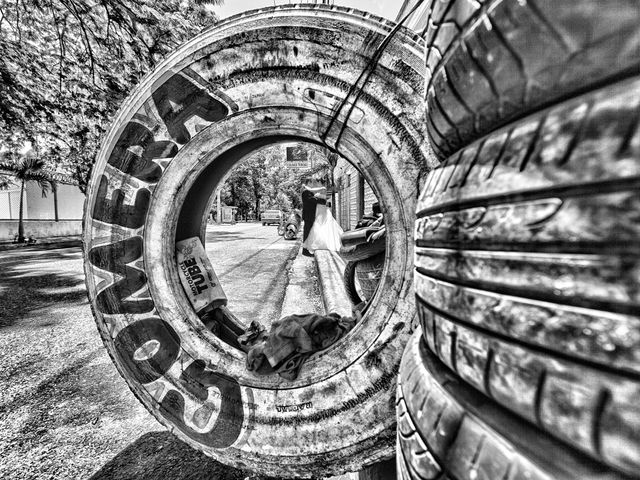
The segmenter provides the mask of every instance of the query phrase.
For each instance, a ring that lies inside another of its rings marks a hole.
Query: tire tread
[[[466,2],[450,0],[444,8],[445,16],[453,12],[450,25],[454,25],[458,33],[452,40],[442,31],[442,23],[429,22],[431,31],[427,33],[427,81],[426,86],[428,111],[436,112],[436,98],[451,108],[452,104],[444,101],[443,94],[449,91],[468,113],[458,118],[450,112],[437,112],[442,122],[431,122],[441,135],[432,135],[435,129],[428,129],[436,151],[449,155],[481,136],[508,122],[555,103],[636,74],[640,71],[640,8],[631,2],[617,0],[606,9],[619,12],[619,17],[607,16],[603,20],[594,12],[598,5],[592,0],[584,0],[570,12],[558,2],[540,1],[493,0],[475,6],[472,13],[462,8],[459,13],[455,6]]]

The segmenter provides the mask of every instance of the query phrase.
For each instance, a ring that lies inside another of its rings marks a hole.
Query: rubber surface
[[[465,381],[554,436],[621,471],[637,472],[640,468],[640,409],[636,400],[640,391],[640,248],[640,79],[628,79],[551,107],[500,129],[459,151],[430,174],[420,200],[416,232],[416,291],[422,306],[420,313],[431,350]]]
[[[377,239],[372,242],[368,242],[359,244],[353,249],[349,248],[347,249],[343,248],[339,253],[342,258],[347,262],[355,261],[356,262],[370,258],[386,250],[386,239],[384,235],[383,237]]]
[[[367,301],[372,299],[377,289],[381,279],[386,256],[384,252],[381,252],[374,256],[360,261],[356,263],[355,270],[356,277],[361,288],[362,294]]]
[[[498,406],[492,401],[479,394],[458,379],[428,351],[419,330],[409,342],[401,363],[397,402],[399,457],[397,461],[401,478],[426,480],[437,479],[466,480],[527,479],[531,480],[554,479],[620,479],[625,477],[583,458],[553,439],[539,434],[538,430]]]
[[[640,416],[637,400],[640,390],[637,379],[603,370],[594,365],[573,362],[564,355],[556,355],[543,349],[531,348],[523,342],[510,341],[474,328],[468,328],[461,323],[445,320],[443,316],[435,314],[424,305],[421,316],[430,349],[463,380],[538,427],[614,468],[633,474],[637,472]]]
[[[640,73],[640,4],[633,0],[612,0],[604,3],[599,0],[558,1],[554,0],[492,0],[488,1],[462,0],[433,0],[428,19],[427,40],[427,80],[426,87],[429,135],[435,152],[445,158],[474,140],[509,121],[599,86]]]
[[[112,358],[132,390],[156,418],[186,442],[225,463],[271,476],[290,477],[326,476],[360,468],[392,456],[395,442],[393,404],[395,378],[415,310],[412,289],[412,249],[405,232],[413,226],[421,175],[438,162],[428,156],[423,115],[423,45],[419,36],[400,28],[381,56],[375,50],[395,26],[389,21],[347,8],[314,5],[267,8],[233,17],[189,41],[148,76],[125,102],[105,140],[94,168],[85,210],[84,243],[88,294],[101,335]],[[383,272],[378,307],[370,309],[346,338],[308,360],[296,381],[258,376],[246,370],[244,353],[229,346],[206,329],[193,310],[178,279],[174,242],[202,235],[212,189],[236,162],[265,145],[291,140],[327,145],[358,167],[386,208],[387,236],[392,252]],[[372,74],[360,90],[352,89],[364,69]]]
[[[355,268],[358,263],[351,261],[346,263],[344,272],[343,277],[343,282],[345,287],[345,291],[349,299],[353,305],[358,305],[363,301],[358,292],[355,285],[356,277],[356,272]]]

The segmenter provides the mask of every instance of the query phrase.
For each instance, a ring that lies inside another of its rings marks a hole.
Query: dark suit
[[[319,200],[314,197],[314,192],[305,189],[302,193],[302,216],[304,221],[303,240],[304,242],[306,240],[310,232],[316,217],[316,204],[326,204],[326,200]]]

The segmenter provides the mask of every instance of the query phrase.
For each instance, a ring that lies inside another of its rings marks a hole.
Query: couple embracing
[[[302,214],[304,222],[303,239],[303,255],[311,256],[315,250],[324,250],[339,251],[341,247],[341,236],[343,231],[331,213],[330,205],[327,204],[327,189],[319,179],[313,179],[302,187]]]

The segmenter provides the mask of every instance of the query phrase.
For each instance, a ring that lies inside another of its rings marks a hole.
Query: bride
[[[302,246],[312,254],[315,250],[324,250],[339,251],[341,247],[341,237],[343,230],[334,218],[326,201],[327,191],[325,187],[311,187],[304,184],[303,188],[313,194],[313,196],[317,201],[315,212],[315,219],[307,237]]]

